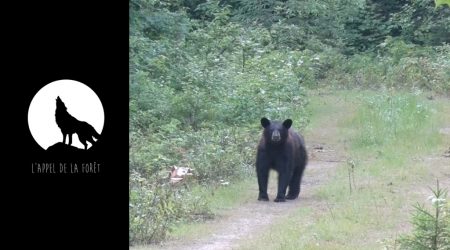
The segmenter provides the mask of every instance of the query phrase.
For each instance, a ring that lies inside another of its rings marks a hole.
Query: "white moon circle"
[[[59,80],[50,83],[41,88],[34,97],[30,104],[28,114],[28,123],[31,134],[37,143],[45,150],[49,147],[59,142],[63,142],[63,135],[56,122],[55,114],[56,108],[56,100],[58,96],[64,103],[69,114],[78,120],[86,122],[92,126],[100,135],[104,125],[104,113],[103,106],[100,100],[93,90],[84,84],[80,82],[72,80]],[[72,146],[84,149],[84,145],[80,142],[76,133],[72,135]],[[65,143],[68,144],[68,139],[66,135]],[[91,144],[87,143],[89,148]]]

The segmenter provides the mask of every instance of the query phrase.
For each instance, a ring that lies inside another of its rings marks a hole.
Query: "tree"
[[[392,19],[399,28],[401,32],[401,36],[406,40],[413,43],[421,45],[428,45],[435,46],[450,42],[450,8],[435,8],[438,6],[442,5],[442,2],[436,3],[436,7],[430,0],[410,0],[402,7],[401,11],[393,15]]]

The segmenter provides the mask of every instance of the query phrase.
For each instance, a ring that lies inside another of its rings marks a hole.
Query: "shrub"
[[[450,249],[450,204],[447,200],[447,196],[448,190],[442,189],[439,186],[439,182],[437,182],[437,186],[435,190],[432,189],[433,195],[429,197],[432,207],[431,211],[423,205],[417,204],[414,207],[414,211],[412,219],[412,223],[414,227],[412,234],[401,237],[399,241],[400,245],[400,249],[422,250],[426,249],[435,250],[441,250]]]

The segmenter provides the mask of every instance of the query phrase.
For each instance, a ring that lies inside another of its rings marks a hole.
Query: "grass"
[[[247,201],[256,199],[257,193],[247,192],[242,192],[242,190],[248,190],[253,188],[257,180],[251,178],[215,188],[198,186],[192,189],[193,195],[208,197],[207,203],[216,217],[227,216],[227,213],[231,213],[235,207],[243,205]],[[209,221],[211,222],[191,223],[180,223],[173,227],[168,238],[180,240],[187,240],[200,237],[201,236],[206,235],[211,232],[211,228],[214,227],[215,221]]]
[[[257,179],[249,178],[225,185],[214,187],[201,186],[199,185],[192,187],[191,192],[191,196],[207,197],[207,203],[212,212],[215,216],[214,220],[201,221],[197,223],[193,222],[189,223],[182,221],[173,226],[169,232],[168,241],[162,243],[162,244],[171,243],[175,243],[178,241],[182,241],[187,242],[200,237],[210,234],[215,227],[219,218],[223,216],[228,216],[233,210],[233,208],[244,205],[247,201],[256,199],[258,193],[252,192],[242,192],[242,190],[249,190],[254,188]],[[129,249],[138,250],[147,250],[158,249],[161,247],[157,244],[150,244],[148,245],[139,245],[131,247]]]
[[[419,158],[444,149],[447,146],[438,131],[448,109],[449,101],[445,99],[431,102],[422,93],[388,92],[378,93],[370,91],[364,91],[359,93],[344,91],[332,95],[316,96],[311,103],[313,112],[322,111],[317,105],[329,102],[328,98],[343,97],[345,101],[357,104],[357,109],[354,114],[338,122],[339,140],[349,139],[348,161],[341,164],[329,182],[318,189],[313,196],[319,200],[316,207],[309,208],[301,207],[292,215],[274,225],[253,240],[242,243],[241,249],[379,249],[385,247],[385,242],[396,238],[399,234],[410,230],[409,219],[411,207],[415,202],[424,200],[427,196],[421,191],[434,182],[433,178],[429,173],[429,166]],[[321,125],[312,121],[313,127]]]

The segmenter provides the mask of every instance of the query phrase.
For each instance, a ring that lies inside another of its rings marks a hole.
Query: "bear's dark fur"
[[[283,202],[287,199],[295,199],[299,196],[301,179],[307,162],[307,154],[303,137],[297,133],[291,128],[292,120],[288,119],[283,122],[271,121],[266,118],[261,118],[261,124],[264,129],[257,150],[256,167],[259,189],[259,193],[258,200],[269,201],[267,191],[269,172],[271,168],[278,172],[278,191],[274,202]],[[290,190],[285,196],[288,185]]]

